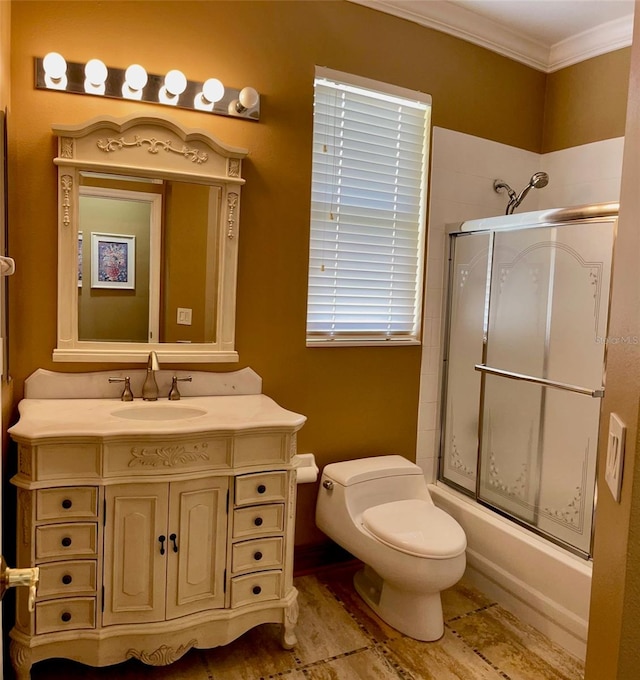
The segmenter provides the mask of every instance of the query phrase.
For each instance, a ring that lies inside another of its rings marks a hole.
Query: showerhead
[[[531,178],[529,183],[532,188],[542,188],[546,187],[549,181],[549,175],[545,172],[536,172]]]
[[[503,181],[498,179],[494,180],[494,189],[497,193],[505,189],[509,196],[509,200],[505,214],[512,214],[514,210],[518,207],[532,188],[542,188],[546,187],[549,181],[549,175],[545,172],[540,171],[533,174],[528,184],[517,196],[510,186]]]

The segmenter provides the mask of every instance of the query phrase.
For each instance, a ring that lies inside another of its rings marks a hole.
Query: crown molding
[[[480,46],[546,73],[552,72],[602,54],[629,46],[632,40],[633,15],[612,21],[558,43],[550,47],[506,27],[494,21],[449,2],[434,2],[430,0],[348,0],[354,3],[408,20],[459,38]]]

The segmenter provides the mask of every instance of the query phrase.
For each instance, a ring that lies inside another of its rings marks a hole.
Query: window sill
[[[349,338],[341,339],[335,338],[331,339],[325,338],[311,339],[307,338],[306,345],[308,348],[351,347],[375,347],[392,346],[396,347],[407,346],[419,346],[423,343],[416,339],[397,339],[391,338],[387,340],[381,339],[347,339]]]

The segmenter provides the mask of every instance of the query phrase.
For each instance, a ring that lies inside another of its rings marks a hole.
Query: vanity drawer
[[[259,473],[237,476],[235,482],[235,502],[236,506],[240,506],[265,502],[271,502],[284,501],[286,493],[287,481],[287,473],[284,471],[274,471],[276,472]]]
[[[261,505],[235,509],[233,515],[233,539],[245,538],[268,534],[278,533],[284,531],[284,513],[285,505],[281,503],[277,504]]]
[[[56,558],[62,558],[86,556],[95,556],[97,552],[97,525],[93,523],[75,523],[71,524],[43,525],[36,528],[36,560]]]
[[[283,555],[283,537],[272,537],[239,542],[234,544],[232,548],[232,573],[237,574],[243,572],[264,569],[273,569],[282,567]]]
[[[39,445],[36,448],[36,470],[35,479],[39,481],[46,480],[64,480],[68,482],[75,478],[99,478],[101,473],[99,449],[97,445],[87,444],[64,444]]]
[[[276,599],[280,597],[282,571],[270,571],[268,572],[259,572],[235,577],[231,579],[231,608],[250,604],[257,602]]]
[[[36,520],[45,520],[93,518],[97,518],[97,487],[61,487],[41,490],[36,491]]]
[[[36,603],[35,616],[35,629],[37,634],[70,630],[95,628],[96,598],[69,598]]]
[[[97,573],[97,564],[95,560],[78,560],[72,561],[57,562],[41,565],[38,587],[37,588],[38,598],[42,600],[48,598],[62,596],[68,597],[72,595],[87,594],[95,594],[97,583],[96,577]]]

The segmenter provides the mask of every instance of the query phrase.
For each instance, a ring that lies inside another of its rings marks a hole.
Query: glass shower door
[[[613,231],[613,222],[592,222],[495,233],[491,276],[485,362],[482,368],[479,499],[588,554],[591,540],[599,411],[603,373]]]

